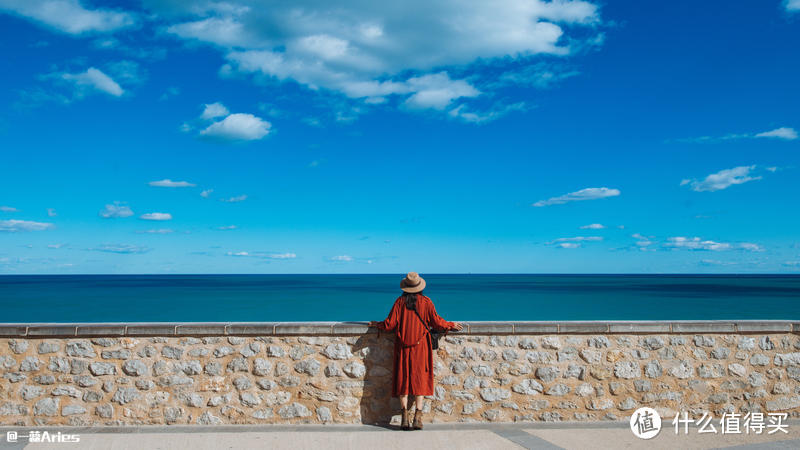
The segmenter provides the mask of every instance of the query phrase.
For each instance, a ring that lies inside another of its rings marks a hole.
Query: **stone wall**
[[[356,323],[313,324],[206,324],[0,325],[0,425],[75,425],[330,423],[384,423],[397,420],[397,400],[390,399],[393,337]],[[688,322],[490,323],[470,322],[463,332],[446,336],[434,357],[435,395],[424,402],[431,422],[602,420],[625,419],[638,406],[651,406],[670,417],[682,410],[697,418],[706,410],[718,418],[723,412],[778,411],[800,418],[800,324],[789,322]]]

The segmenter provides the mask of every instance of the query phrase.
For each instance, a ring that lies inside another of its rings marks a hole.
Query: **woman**
[[[425,280],[414,272],[410,272],[401,282],[402,295],[396,300],[386,320],[380,322],[370,321],[369,326],[388,331],[395,330],[394,364],[392,397],[399,397],[402,409],[401,429],[410,430],[409,424],[408,395],[415,395],[416,410],[413,422],[413,429],[422,429],[422,411],[424,396],[433,395],[433,356],[429,328],[434,328],[442,331],[463,329],[459,323],[445,321],[437,314],[431,299],[422,294],[426,284]]]

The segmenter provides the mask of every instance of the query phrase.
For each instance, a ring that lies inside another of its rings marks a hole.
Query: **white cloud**
[[[55,228],[55,224],[23,220],[16,220],[13,219],[9,220],[0,220],[0,232],[14,232],[37,231],[49,230]]]
[[[783,263],[783,266],[794,268],[800,268],[800,261],[787,261]]]
[[[126,205],[124,205],[119,202],[114,202],[113,204],[109,204],[105,205],[104,209],[99,212],[99,215],[104,218],[124,218],[132,216],[134,214],[132,210]]]
[[[776,138],[786,140],[794,140],[798,138],[797,132],[792,128],[785,127],[781,127],[773,130],[756,134],[755,137],[760,138]],[[796,1],[800,2],[800,0]]]
[[[220,201],[224,202],[235,203],[244,201],[249,197],[246,195],[238,195],[240,196],[236,196],[224,199],[220,199]]]
[[[208,120],[229,115],[230,113],[228,109],[222,104],[218,102],[210,104],[205,104],[203,113],[201,115],[201,119]]]
[[[537,207],[541,207],[559,204],[564,204],[570,202],[577,201],[592,200],[616,196],[619,196],[621,192],[617,189],[611,189],[604,187],[599,188],[587,188],[560,196],[544,200],[538,201],[531,206]]]
[[[207,190],[203,190],[200,194],[201,197],[205,198],[209,198],[210,194],[215,190],[211,189],[205,189]]]
[[[582,245],[578,243],[568,242],[563,242],[556,245],[561,248],[570,249],[578,248]]]
[[[61,243],[57,243],[59,244],[51,244],[47,245],[47,248],[50,249],[59,249],[65,246],[65,244]]]
[[[48,207],[47,212],[48,217],[53,217],[57,216],[57,213],[55,209],[53,208],[49,208]]]
[[[702,251],[716,251],[741,250],[755,252],[759,252],[764,250],[762,246],[752,243],[734,243],[718,242],[710,240],[705,240],[698,237],[669,237],[663,245],[664,247]]]
[[[462,99],[478,96],[482,90],[468,81],[469,75],[434,86],[427,85],[428,79],[456,67],[469,68],[471,63],[499,62],[502,67],[494,73],[501,77],[507,65],[523,75],[505,77],[504,84],[533,84],[524,69],[536,55],[569,55],[586,46],[602,42],[602,33],[596,27],[600,22],[598,6],[583,0],[502,0],[494,2],[460,2],[448,0],[433,3],[419,0],[398,3],[345,1],[330,3],[303,0],[267,7],[255,0],[226,1],[227,8],[200,6],[195,3],[167,2],[150,0],[144,6],[167,20],[166,31],[184,40],[203,42],[217,47],[228,62],[219,72],[225,76],[249,73],[258,81],[294,81],[313,90],[325,89],[374,104],[384,102],[386,96],[400,96],[402,103],[414,109],[423,108],[445,109]],[[564,71],[548,72],[540,69],[536,83],[547,84],[572,74]]]
[[[238,228],[236,225],[229,225],[227,226],[223,226],[217,227],[217,230],[227,231],[230,230],[234,230]]]
[[[768,131],[756,133],[732,133],[717,137],[711,136],[705,136],[690,138],[677,139],[678,142],[701,143],[711,143],[745,139],[762,138],[775,138],[785,140],[793,140],[798,138],[797,132],[793,128],[785,127],[781,127],[776,129]]]
[[[122,96],[125,92],[119,84],[110,77],[98,69],[91,67],[84,72],[76,73],[67,73],[61,74],[61,78],[74,84],[76,89],[76,95],[81,95],[87,90],[95,90],[106,93],[113,96],[118,97]]]
[[[429,108],[441,110],[449,106],[453,100],[464,97],[476,97],[481,93],[467,82],[463,80],[451,80],[446,72],[409,78],[405,83],[408,87],[410,92],[415,92],[405,100],[405,105],[411,108]]]
[[[785,0],[784,4],[787,11],[790,12],[796,12],[800,11],[800,0]]]
[[[531,108],[526,102],[519,102],[505,105],[498,103],[486,110],[480,111],[470,109],[465,104],[461,104],[451,109],[448,113],[450,117],[457,118],[469,123],[482,124],[496,120],[514,111],[523,111]]]
[[[197,185],[190,183],[186,181],[173,181],[169,179],[164,179],[157,181],[152,181],[148,183],[150,186],[159,187],[167,187],[171,188],[180,187],[193,187]]]
[[[136,22],[135,17],[129,13],[107,9],[87,9],[77,0],[0,0],[0,10],[10,11],[33,20],[60,31],[71,34],[78,34],[96,32],[108,32],[131,26]]]
[[[283,260],[294,259],[298,256],[294,253],[290,252],[281,253],[273,252],[249,252],[247,251],[231,252],[230,251],[225,254],[229,256],[240,257],[250,257],[264,259],[279,260]]]
[[[334,256],[328,259],[331,261],[338,262],[350,262],[355,261],[353,257],[349,255],[337,255],[339,256]]]
[[[145,253],[151,250],[151,249],[145,246],[141,246],[129,244],[105,244],[95,248],[91,248],[88,250],[102,252],[124,254],[138,254]]]
[[[158,212],[154,212],[152,213],[147,213],[140,215],[140,219],[146,220],[159,221],[164,221],[171,220],[172,218],[171,214]]]
[[[579,74],[577,70],[571,69],[564,66],[545,62],[541,62],[533,64],[525,65],[518,68],[508,70],[502,73],[495,84],[502,86],[510,85],[529,86],[535,87],[541,89],[549,88],[557,84],[561,81]]]
[[[222,120],[211,124],[199,133],[203,136],[224,140],[235,141],[242,141],[259,140],[270,133],[271,123],[251,114],[239,113],[229,115]]]
[[[296,254],[294,253],[274,253],[267,256],[271,259],[294,259],[296,258]]]
[[[0,212],[16,212],[20,211],[16,208],[7,206],[0,206]]]
[[[724,261],[717,260],[711,259],[702,259],[700,262],[701,265],[708,266],[725,266],[734,265],[738,264],[736,262]]]
[[[577,236],[575,237],[558,238],[550,242],[552,243],[567,242],[597,241],[601,241],[604,239],[599,236]]]
[[[603,225],[598,223],[592,223],[594,224],[585,225],[580,227],[580,229],[604,229],[607,227]]]
[[[689,184],[694,191],[700,192],[707,191],[711,192],[725,189],[733,185],[743,184],[747,182],[761,179],[761,176],[750,176],[751,171],[755,169],[755,165],[750,166],[741,166],[730,169],[726,169],[709,175],[703,180],[693,180],[685,179],[681,181],[680,186]]]
[[[150,234],[169,234],[174,233],[174,230],[170,229],[149,229],[151,230],[137,231],[137,233]]]

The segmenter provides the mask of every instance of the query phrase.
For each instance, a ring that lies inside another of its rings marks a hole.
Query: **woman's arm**
[[[398,325],[399,317],[400,312],[398,307],[399,303],[395,301],[395,303],[390,311],[388,316],[385,320],[380,322],[372,321],[368,322],[370,327],[376,327],[382,330],[386,330],[386,331],[394,329]]]

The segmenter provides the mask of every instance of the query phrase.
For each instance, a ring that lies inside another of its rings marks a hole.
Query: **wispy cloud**
[[[235,225],[229,225],[227,226],[222,226],[215,228],[218,230],[224,231],[235,230],[239,228]]]
[[[110,32],[129,27],[136,23],[136,17],[130,13],[109,9],[87,9],[77,0],[7,0],[0,2],[0,10],[10,11],[44,25],[62,32],[76,35],[88,33]]]
[[[245,201],[248,197],[247,195],[238,195],[240,196],[235,196],[227,198],[221,199],[219,200],[223,202],[234,203],[241,202]]]
[[[700,265],[707,266],[728,266],[735,265],[738,263],[731,261],[725,261],[710,259],[703,259],[700,261]]]
[[[139,254],[148,252],[152,249],[145,246],[141,246],[129,244],[105,244],[97,247],[88,249],[88,250],[101,252],[123,254]]]
[[[786,11],[791,13],[800,12],[800,0],[784,0],[784,4]]]
[[[593,230],[604,229],[608,227],[598,223],[592,223],[594,224],[585,225],[580,227],[580,229],[595,229]]]
[[[772,138],[782,140],[794,140],[798,138],[798,135],[795,129],[788,127],[782,127],[771,130],[755,133],[735,133],[719,136],[704,136],[689,138],[675,139],[679,142],[696,143],[711,143],[745,139]]]
[[[20,211],[16,208],[8,206],[0,206],[0,212],[17,212]]]
[[[214,190],[212,189],[204,189],[200,194],[201,197],[205,198],[209,198],[209,197]]]
[[[227,256],[240,257],[248,257],[264,259],[277,260],[285,260],[294,259],[298,256],[294,253],[290,252],[256,252],[244,251],[232,252],[230,251],[226,253]]]
[[[710,240],[701,239],[700,237],[669,237],[663,246],[667,248],[684,249],[698,251],[716,251],[741,250],[755,252],[764,251],[763,247],[758,244],[744,242],[742,243],[736,243],[718,242]]]
[[[159,221],[167,221],[172,219],[172,215],[168,213],[156,212],[151,213],[147,213],[140,215],[140,219],[144,220]]]
[[[197,185],[190,183],[186,181],[174,181],[170,179],[164,179],[162,180],[148,182],[149,186],[158,187],[176,188],[179,187],[193,187]]]
[[[99,211],[99,215],[104,218],[124,218],[132,216],[134,214],[130,207],[119,202],[116,201],[112,204],[106,204],[103,210]]]
[[[124,89],[112,78],[100,70],[94,67],[90,67],[85,72],[75,73],[65,73],[61,74],[61,78],[73,84],[76,90],[76,95],[81,96],[90,91],[99,91],[115,97],[120,97],[125,93]]]
[[[751,181],[763,179],[761,176],[751,176],[751,172],[755,170],[756,166],[753,165],[749,166],[741,166],[730,169],[726,169],[709,175],[702,180],[685,179],[681,181],[680,186],[689,185],[695,191],[700,192],[707,191],[711,192],[725,189],[731,186],[745,183]]]
[[[786,140],[794,140],[798,138],[797,132],[792,128],[785,127],[781,127],[773,130],[759,133],[754,136],[757,138],[774,138]]]
[[[581,247],[583,242],[595,242],[604,240],[599,236],[577,236],[573,237],[568,237],[558,238],[553,240],[546,243],[548,245],[552,245],[560,248],[569,249],[573,249]]]
[[[353,257],[349,255],[338,255],[329,258],[329,261],[336,262],[350,262],[355,261]]]
[[[15,232],[38,231],[48,230],[55,228],[55,225],[51,223],[38,222],[32,221],[10,219],[12,220],[0,220],[0,232]]]
[[[59,243],[57,244],[51,244],[47,245],[47,248],[50,249],[58,249],[62,248],[67,244]]]
[[[595,200],[610,197],[618,196],[622,193],[617,189],[612,189],[605,187],[598,188],[587,188],[577,191],[545,200],[537,201],[531,205],[535,207],[541,207],[560,204],[563,204],[576,201]]]
[[[55,209],[53,208],[47,208],[47,213],[48,217],[56,217],[57,215],[57,213]]]
[[[558,238],[550,242],[552,243],[567,242],[573,242],[596,241],[602,241],[604,237],[596,236],[577,236],[575,237],[570,237]]]
[[[145,230],[137,231],[137,233],[144,234],[169,234],[174,233],[174,230],[170,229],[151,229],[149,230]]]

